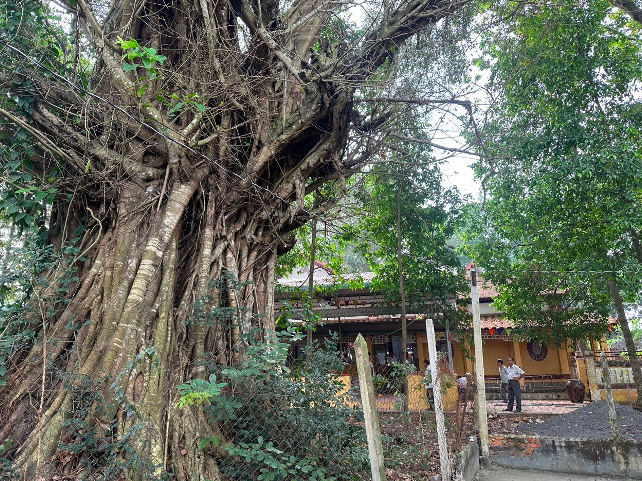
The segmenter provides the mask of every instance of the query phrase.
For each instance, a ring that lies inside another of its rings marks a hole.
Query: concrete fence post
[[[437,354],[433,319],[426,319],[426,328],[430,362],[433,367],[432,373],[433,377],[432,381],[433,387],[434,406],[436,418],[437,433],[442,480],[446,481],[450,479],[450,463],[449,459],[445,428],[445,423],[442,399],[441,386],[441,379]]]
[[[476,269],[473,265],[470,270],[471,286],[471,293],[473,321],[473,332],[475,352],[475,377],[477,384],[477,389],[475,399],[476,427],[477,425],[480,440],[481,454],[484,458],[489,456],[489,441],[487,412],[484,365],[483,346],[481,327],[481,315],[479,301],[479,289]]]
[[[588,351],[588,350],[584,352],[584,357],[589,390],[592,401],[597,401],[601,400],[600,390],[599,389],[595,365],[595,355],[593,351]]]
[[[613,396],[610,371],[606,354],[603,350],[601,356],[601,361],[603,380],[608,405],[609,421],[613,434],[613,438],[616,442],[620,442],[620,435],[616,407]]]
[[[359,334],[354,344],[360,388],[362,407],[363,408],[372,477],[372,481],[386,481],[386,474],[385,470],[380,428],[378,413],[375,396],[367,344],[363,336]]]

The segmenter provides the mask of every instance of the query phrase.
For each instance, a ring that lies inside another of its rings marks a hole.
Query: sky
[[[444,186],[449,187],[456,186],[462,195],[469,194],[475,199],[477,199],[481,189],[481,184],[479,179],[475,179],[473,171],[469,166],[474,161],[469,157],[465,157],[454,157],[450,159],[442,166],[442,170],[444,178]]]

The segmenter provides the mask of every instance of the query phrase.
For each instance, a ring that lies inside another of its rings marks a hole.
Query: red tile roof
[[[493,329],[502,328],[513,328],[514,326],[512,322],[499,316],[495,315],[491,315],[487,316],[481,316],[481,329],[488,329],[495,328]]]

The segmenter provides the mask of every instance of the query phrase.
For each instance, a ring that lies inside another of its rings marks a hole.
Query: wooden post
[[[487,413],[485,386],[484,366],[479,299],[479,287],[477,284],[476,270],[474,266],[470,269],[471,285],[471,291],[473,318],[473,322],[475,353],[475,376],[477,384],[477,390],[475,398],[476,413],[477,417],[476,423],[479,430],[481,453],[484,457],[489,457]]]
[[[370,361],[368,355],[368,346],[363,336],[359,334],[354,344],[356,357],[362,404],[364,415],[369,455],[371,464],[372,481],[386,481],[386,476],[383,454],[379,421],[370,366]]]
[[[437,354],[435,337],[433,319],[426,319],[426,328],[430,362],[433,368],[432,372],[434,376],[432,380],[433,388],[434,405],[436,417],[437,433],[442,480],[449,480],[450,467],[449,463],[448,450],[445,429],[445,424],[442,399],[441,394],[441,379],[439,369],[439,364]]]
[[[608,405],[609,421],[613,434],[613,438],[616,442],[620,442],[620,436],[616,409],[611,386],[611,378],[606,353],[602,351],[601,356],[601,363],[602,367],[603,381],[606,393],[606,397]]]

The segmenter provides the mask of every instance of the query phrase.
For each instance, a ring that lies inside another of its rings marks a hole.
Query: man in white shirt
[[[434,371],[433,366],[428,359],[424,360],[425,368],[424,380],[424,384],[426,388],[426,392],[429,408],[428,406],[428,410],[432,410],[432,407],[434,403],[433,386],[433,381]]]
[[[508,404],[505,411],[513,411],[514,400],[516,403],[516,412],[521,412],[521,388],[519,380],[523,378],[525,373],[520,367],[516,365],[513,357],[508,357],[508,362],[509,366],[505,369],[508,377],[509,390],[508,395]]]

